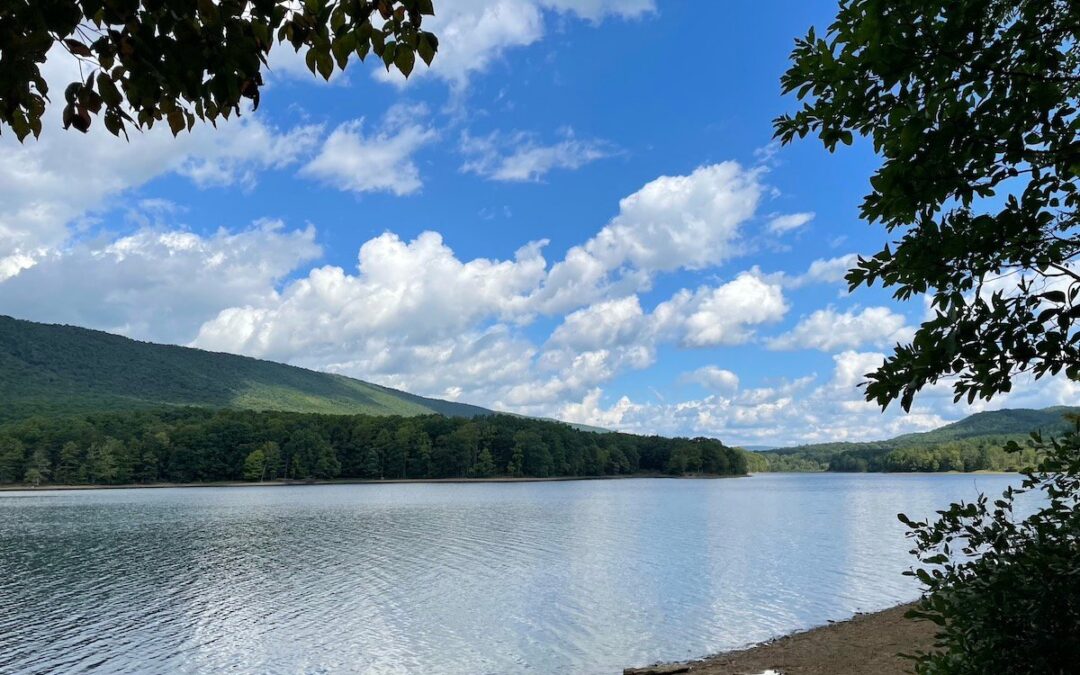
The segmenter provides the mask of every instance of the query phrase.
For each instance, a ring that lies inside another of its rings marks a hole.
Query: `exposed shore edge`
[[[649,478],[706,480],[748,477],[752,474],[708,475],[673,475],[662,473],[639,473],[632,474],[601,476],[516,477],[467,478],[403,479],[360,479],[316,480],[232,481],[173,483],[163,482],[108,485],[88,484],[46,484],[35,487],[27,484],[16,484],[0,485],[0,492],[27,491],[35,492],[79,490],[152,489],[156,488],[273,487],[324,485],[375,485],[398,484],[453,484],[496,483],[525,483],[632,479],[637,478]]]
[[[896,675],[913,672],[913,662],[898,655],[930,649],[936,627],[930,622],[907,619],[903,616],[913,603],[908,603],[878,612],[857,614],[850,619],[794,633],[747,648],[723,653],[698,660],[624,669],[624,675],[672,675],[678,673],[690,673],[696,675],[758,675],[771,671],[783,675]]]

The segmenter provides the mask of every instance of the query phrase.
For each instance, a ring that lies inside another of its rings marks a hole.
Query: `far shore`
[[[904,617],[905,612],[913,606],[909,603],[878,612],[856,615],[850,620],[837,622],[795,633],[747,648],[723,653],[699,660],[625,669],[624,675],[672,675],[678,673],[690,673],[694,675],[756,675],[771,671],[784,675],[899,675],[913,672],[913,661],[899,655],[931,649],[936,626],[928,621],[915,621]]]
[[[432,484],[519,483],[637,479],[646,478],[709,480],[745,477],[750,474],[736,475],[674,475],[659,473],[641,473],[606,476],[515,477],[466,478],[416,479],[367,479],[232,481],[178,483],[162,482],[107,485],[101,484],[47,484],[36,486],[25,484],[14,484],[0,485],[0,492],[23,491],[42,492],[46,491],[178,488],[234,488],[336,485]]]
[[[978,470],[970,472],[949,471],[945,472],[760,472],[737,475],[710,475],[702,474],[674,475],[663,473],[645,473],[603,476],[513,477],[417,479],[355,479],[309,480],[227,481],[178,483],[170,482],[134,483],[110,485],[98,484],[46,484],[35,486],[28,484],[0,484],[0,493],[14,491],[112,490],[121,489],[181,488],[262,487],[328,485],[434,484],[508,483],[560,482],[569,481],[621,480],[634,478],[709,480],[747,477],[755,475],[785,474],[790,475],[814,474],[916,476],[939,475],[1008,475],[1018,473],[1007,471]]]

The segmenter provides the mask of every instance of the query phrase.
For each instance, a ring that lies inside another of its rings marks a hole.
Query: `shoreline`
[[[111,485],[97,484],[48,484],[36,486],[25,484],[0,484],[0,492],[25,492],[181,488],[223,488],[280,487],[334,485],[428,484],[448,484],[523,483],[641,479],[712,480],[751,477],[757,475],[792,475],[815,474],[913,476],[942,475],[1020,475],[1015,472],[981,470],[970,472],[781,472],[752,472],[740,474],[708,475],[704,474],[674,475],[663,473],[647,473],[595,476],[520,477],[458,478],[362,479],[300,480],[296,479],[264,481],[216,481],[175,483],[171,482],[131,483]]]
[[[792,633],[748,647],[725,652],[695,660],[626,668],[623,675],[672,675],[678,673],[689,673],[697,675],[763,675],[770,672],[785,675],[861,675],[867,673],[878,675],[898,675],[913,672],[913,662],[898,655],[931,649],[936,626],[930,622],[906,619],[903,614],[913,606],[913,601],[876,612],[855,614],[852,618]]]
[[[37,492],[60,491],[187,488],[233,488],[319,486],[332,485],[438,484],[483,484],[557,482],[602,480],[650,479],[709,480],[747,477],[752,474],[732,475],[683,475],[677,476],[660,473],[642,473],[637,474],[602,476],[513,477],[404,479],[345,479],[323,480],[225,481],[178,483],[161,482],[108,485],[88,484],[49,484],[37,486],[22,484],[0,485],[0,492]]]

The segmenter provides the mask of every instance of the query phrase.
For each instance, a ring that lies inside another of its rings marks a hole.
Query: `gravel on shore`
[[[694,675],[759,675],[771,671],[779,675],[899,675],[913,672],[913,661],[899,656],[929,649],[933,642],[935,624],[905,618],[904,613],[912,606],[908,604],[873,613],[860,614],[847,621],[839,622],[793,634],[745,649],[720,654],[696,661],[626,669],[623,675],[670,675],[676,673],[690,673]]]

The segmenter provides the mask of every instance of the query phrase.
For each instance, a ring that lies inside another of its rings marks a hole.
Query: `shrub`
[[[1040,452],[1037,466],[1025,472],[1021,489],[1009,488],[993,503],[983,494],[973,503],[957,503],[940,512],[937,522],[913,521],[902,514],[898,518],[908,526],[920,565],[906,573],[922,581],[926,593],[908,617],[933,621],[939,627],[933,649],[912,656],[919,674],[1032,673],[1073,673],[1080,669],[1080,512],[1077,507],[1080,490],[1080,429],[1057,440],[1045,441],[1035,433],[1028,445]],[[1027,491],[1041,501],[1035,514],[1019,520],[1014,514],[1015,497]],[[1009,451],[1020,452],[1018,444],[1010,443]]]

